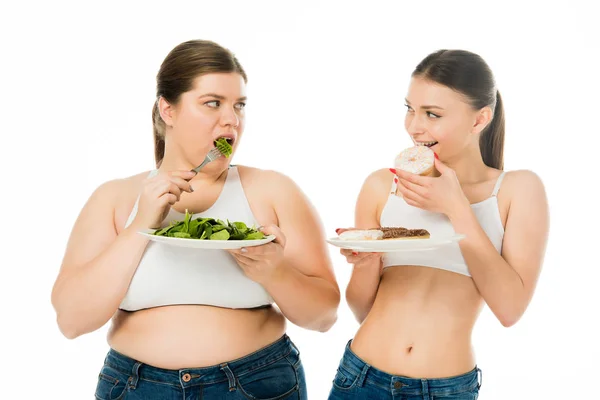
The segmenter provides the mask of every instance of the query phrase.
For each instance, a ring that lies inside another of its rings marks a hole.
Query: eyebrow
[[[210,97],[215,98],[219,100],[225,100],[225,98],[224,96],[213,93],[209,93],[199,96],[199,99],[207,97]],[[237,99],[239,101],[246,101],[248,97],[244,96]]]
[[[444,108],[434,105],[424,105],[419,108],[424,109],[435,109],[444,110]],[[405,98],[406,103],[409,105],[411,105],[407,98],[406,100]]]

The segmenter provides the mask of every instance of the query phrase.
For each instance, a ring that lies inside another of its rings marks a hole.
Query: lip
[[[233,145],[236,141],[237,138],[235,134],[233,133],[226,133],[221,135],[220,135],[214,139],[215,141],[221,138],[229,139],[229,144],[233,146]]]
[[[425,146],[430,148],[438,144],[439,144],[439,142],[434,140],[430,140],[432,141],[413,141],[415,145],[420,146]],[[434,142],[435,144],[431,146],[426,146],[425,143],[431,143],[429,142]]]

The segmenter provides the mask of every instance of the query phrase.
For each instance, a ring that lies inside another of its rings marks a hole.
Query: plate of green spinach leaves
[[[181,220],[174,220],[168,225],[159,229],[149,229],[138,232],[153,241],[183,247],[205,249],[238,249],[244,247],[258,246],[275,240],[275,235],[266,235],[253,226],[248,226],[245,222],[224,220],[207,217],[195,217],[186,210],[185,217]]]

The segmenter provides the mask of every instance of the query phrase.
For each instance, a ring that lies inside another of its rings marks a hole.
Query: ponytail
[[[152,111],[152,121],[154,141],[155,162],[158,169],[164,157],[165,147],[165,143],[164,139],[165,129],[164,123],[160,115],[158,104],[158,98],[154,104]]]
[[[505,118],[502,100],[499,90],[496,93],[496,102],[494,110],[494,117],[490,123],[481,134],[479,143],[483,161],[489,167],[503,170],[504,168],[503,154],[505,131]]]

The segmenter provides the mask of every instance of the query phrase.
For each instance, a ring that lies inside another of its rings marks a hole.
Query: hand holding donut
[[[410,153],[411,157],[403,156],[402,152],[396,160],[396,168],[390,169],[398,178],[398,189],[405,201],[410,205],[426,210],[445,214],[449,217],[461,212],[465,207],[470,207],[468,200],[463,192],[454,170],[442,163],[430,149],[424,146],[415,146],[426,150]],[[439,177],[424,176],[418,175],[427,173],[434,167],[440,173]]]

